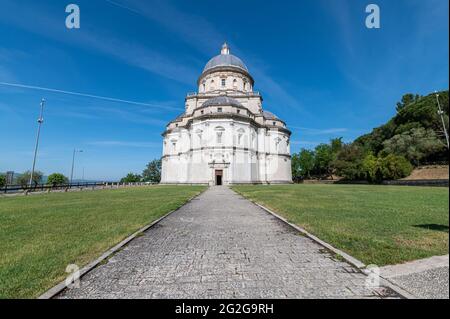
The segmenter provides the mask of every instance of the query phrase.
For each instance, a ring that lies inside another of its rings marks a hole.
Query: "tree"
[[[413,169],[413,167],[409,161],[405,157],[392,154],[391,154],[381,159],[381,172],[384,180],[395,180],[400,179],[406,177],[410,175]]]
[[[161,160],[157,160],[155,159],[148,164],[146,168],[143,172],[142,174],[142,178],[144,182],[159,183],[161,180]]]
[[[433,93],[423,97],[411,94],[405,95],[399,103],[397,109],[398,111],[396,115],[384,125],[374,129],[371,133],[362,136],[354,141],[363,147],[368,152],[372,152],[376,157],[384,148],[383,143],[397,135],[405,133],[414,129],[422,128],[426,130],[433,130],[438,138],[445,144],[445,136],[441,119],[437,112],[437,106],[436,95]],[[439,100],[444,113],[443,116],[446,127],[449,127],[449,98],[448,91],[439,92]],[[421,160],[429,163],[444,162],[448,162],[448,151],[444,148],[432,155],[424,158]]]
[[[141,181],[142,179],[142,177],[138,174],[128,173],[126,177],[122,178],[120,181],[120,183],[136,183]]]
[[[60,173],[54,173],[50,175],[49,175],[47,180],[47,184],[50,185],[55,186],[59,185],[68,184],[69,181],[67,177]]]
[[[331,165],[330,165],[333,160],[333,154],[331,145],[327,144],[319,144],[315,149],[315,164],[314,166],[319,175],[323,175],[330,176],[332,172],[331,169]]]
[[[421,127],[422,128],[414,128],[401,134],[396,135],[383,143],[384,148],[382,153],[385,155],[393,154],[397,155],[401,155],[407,158],[412,163],[418,166],[422,160],[444,150],[446,145],[438,138],[433,130],[429,129],[427,130]]]
[[[380,159],[372,154],[368,154],[364,159],[362,164],[362,168],[365,175],[365,178],[371,183],[379,183],[383,180],[382,165]]]
[[[6,179],[5,175],[0,174],[0,188],[4,187],[6,184]]]
[[[407,106],[419,100],[420,98],[420,96],[416,94],[416,95],[410,93],[403,95],[401,102],[398,102],[397,105],[396,110],[397,108],[397,112],[399,112]]]
[[[294,154],[292,158],[292,164],[293,180],[298,181],[306,178],[310,178],[314,167],[314,152],[306,149],[302,149],[298,154]]]
[[[332,151],[332,152],[335,156],[339,153],[338,152],[342,150],[344,144],[342,140],[342,137],[338,138],[331,139],[330,143]]]
[[[18,184],[24,187],[28,186],[30,179],[31,173],[30,171],[26,171],[26,172],[20,175],[17,179]],[[33,175],[33,182],[34,186],[38,185],[38,184],[42,183],[43,175],[43,173],[39,171],[35,171]]]
[[[354,144],[344,144],[341,150],[336,154],[336,158],[333,160],[332,165],[337,175],[342,177],[347,180],[357,180],[363,178],[365,178],[363,168],[364,151],[362,147],[357,144],[353,143]]]

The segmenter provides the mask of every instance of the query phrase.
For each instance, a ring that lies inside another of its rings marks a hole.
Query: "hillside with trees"
[[[413,168],[421,165],[438,164],[448,165],[448,149],[441,118],[438,112],[436,93],[425,96],[406,94],[396,106],[397,114],[385,124],[375,129],[370,133],[357,138],[354,142],[347,144],[343,143],[341,138],[332,139],[329,144],[320,144],[313,150],[302,149],[299,153],[293,154],[292,163],[294,181],[312,178],[327,179],[338,176],[347,180],[367,180],[374,183],[384,180],[401,179],[412,173]],[[448,129],[449,121],[449,104],[448,91],[438,92],[446,129]]]

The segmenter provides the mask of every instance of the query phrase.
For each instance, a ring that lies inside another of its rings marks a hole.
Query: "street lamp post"
[[[445,125],[444,114],[443,110],[441,108],[439,99],[439,95],[436,91],[436,96],[438,107],[438,114],[440,115],[442,123],[444,134],[446,138],[447,146],[447,148],[450,148],[449,140],[449,136]]]
[[[38,119],[38,127],[36,141],[35,145],[34,156],[31,174],[30,173],[29,187],[31,187],[32,186],[35,169],[35,167],[37,155],[39,143],[40,134],[41,126],[44,120],[43,119],[43,113],[45,101],[45,99],[42,99],[40,105],[40,115]]]
[[[75,154],[77,153],[81,153],[84,151],[82,150],[78,150],[74,149],[73,152],[72,166],[71,171],[70,184],[72,184],[73,180],[74,167],[75,159]]]

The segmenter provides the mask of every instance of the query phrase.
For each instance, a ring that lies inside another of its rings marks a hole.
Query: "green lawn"
[[[278,186],[235,186],[234,190],[255,201],[279,213],[291,222],[300,226],[338,248],[343,250],[367,264],[388,265],[431,256],[448,254],[449,198],[448,188],[355,185],[282,185]]]
[[[202,191],[205,187],[189,186],[152,186],[148,187],[66,193],[57,193],[38,195],[0,198],[0,298],[28,298],[37,296],[65,278],[65,267],[72,263],[82,266],[93,260],[105,251],[145,225],[182,205],[190,198]]]

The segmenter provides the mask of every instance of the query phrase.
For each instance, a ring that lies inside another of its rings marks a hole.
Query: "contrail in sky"
[[[163,109],[172,110],[176,110],[178,111],[182,109],[174,107],[152,104],[146,103],[133,101],[101,96],[76,92],[62,90],[43,87],[27,85],[15,83],[1,82],[0,81],[0,85],[12,87],[30,89],[43,91],[70,95],[98,99],[107,101],[137,105]]]

